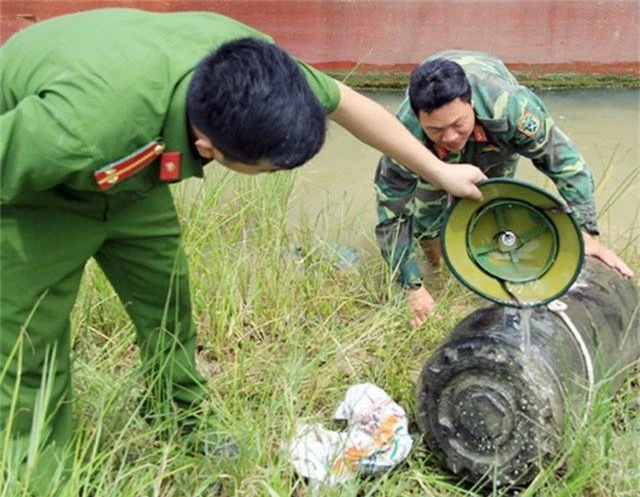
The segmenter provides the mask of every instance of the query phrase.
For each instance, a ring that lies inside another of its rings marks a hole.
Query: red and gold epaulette
[[[98,185],[101,190],[106,190],[139,171],[154,161],[163,152],[165,148],[164,144],[155,140],[120,160],[111,163],[95,172],[94,176]]]

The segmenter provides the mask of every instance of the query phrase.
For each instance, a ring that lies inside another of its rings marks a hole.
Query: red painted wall
[[[218,0],[0,0],[0,42],[4,42],[12,33],[34,22],[66,13],[107,6],[134,7],[157,11],[198,10],[214,11],[229,15],[271,35],[288,51],[324,69],[349,69],[359,65],[360,69],[384,71],[397,70],[408,71],[429,54],[448,48],[464,48],[488,51],[502,58],[511,68],[539,73],[564,72],[629,74],[640,75],[640,1],[634,0]]]

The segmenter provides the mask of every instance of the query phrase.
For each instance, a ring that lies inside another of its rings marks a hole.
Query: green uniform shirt
[[[595,215],[593,177],[574,143],[557,127],[540,99],[526,87],[521,86],[500,60],[485,53],[466,51],[445,51],[427,59],[444,58],[455,61],[463,67],[472,88],[472,104],[476,119],[476,126],[463,150],[454,152],[438,149],[426,136],[406,96],[396,115],[409,131],[446,163],[470,163],[478,166],[490,177],[513,177],[519,155],[531,159],[536,168],[553,180],[560,194],[573,209],[584,229],[592,233],[598,233]],[[439,235],[447,203],[447,193],[436,188],[388,156],[383,156],[377,168],[375,182],[379,223],[375,230],[383,257],[397,273],[398,280],[404,285],[421,280],[421,275],[416,258],[415,239],[435,238]]]
[[[189,141],[186,116],[186,93],[188,84],[198,62],[219,45],[234,38],[254,37],[272,41],[269,37],[245,25],[224,16],[206,12],[154,13],[131,9],[102,9],[50,19],[17,33],[0,48],[0,203],[17,205],[60,205],[74,192],[100,192],[93,173],[156,140],[164,142],[167,151],[181,152],[181,179],[201,175],[205,161],[192,151]],[[339,89],[334,80],[305,64],[299,63],[313,91],[329,114],[339,104]],[[142,170],[105,191],[107,195],[128,194],[148,190],[159,183],[159,159]]]

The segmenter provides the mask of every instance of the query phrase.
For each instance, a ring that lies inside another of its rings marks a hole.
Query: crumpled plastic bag
[[[370,475],[391,469],[405,459],[410,451],[413,441],[408,432],[408,424],[405,410],[392,400],[386,392],[374,384],[367,383],[354,385],[347,392],[345,398],[339,405],[334,414],[334,419],[347,420],[348,430],[344,432],[338,432],[325,429],[321,424],[302,424],[298,426],[294,440],[289,447],[291,460],[297,474],[308,479],[313,487],[321,483],[332,485],[346,482],[358,474]]]

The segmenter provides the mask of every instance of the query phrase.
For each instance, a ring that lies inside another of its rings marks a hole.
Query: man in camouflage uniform
[[[407,95],[396,114],[405,127],[429,149],[447,163],[472,163],[481,168],[488,177],[513,177],[519,156],[530,158],[535,166],[554,181],[560,193],[576,214],[583,230],[586,254],[598,257],[626,277],[632,277],[632,271],[614,253],[599,242],[593,194],[594,188],[592,175],[575,145],[555,124],[542,102],[533,92],[521,85],[500,60],[485,53],[468,51],[446,51],[429,58],[412,73]],[[435,301],[424,286],[416,258],[416,241],[420,244],[432,266],[440,263],[439,235],[448,201],[448,193],[421,178],[385,154],[380,160],[375,177],[379,223],[376,228],[377,239],[383,256],[395,272],[398,281],[407,291],[413,326],[420,326],[433,309]]]

